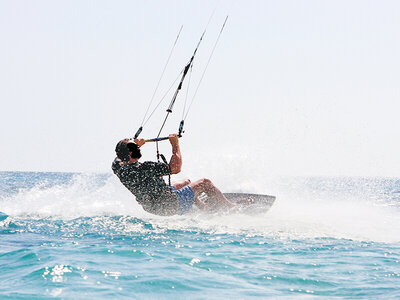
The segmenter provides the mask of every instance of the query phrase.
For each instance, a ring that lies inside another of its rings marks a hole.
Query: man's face
[[[135,158],[139,159],[142,156],[141,153],[140,149],[137,144],[133,143],[134,142],[131,142],[127,143],[128,150],[129,148],[131,158]]]

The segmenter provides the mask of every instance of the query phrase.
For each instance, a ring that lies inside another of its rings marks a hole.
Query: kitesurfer
[[[177,134],[170,134],[169,139],[172,149],[172,155],[169,163],[146,161],[142,163],[138,161],[141,157],[141,152],[140,147],[145,144],[145,139],[124,139],[117,143],[115,151],[117,156],[112,165],[112,170],[118,177],[122,183],[131,193],[135,195],[137,202],[142,206],[145,211],[158,215],[167,215],[184,214],[192,209],[193,204],[202,210],[211,211],[227,208],[234,206],[209,179],[204,178],[194,182],[192,182],[188,179],[181,182],[172,184],[171,186],[167,185],[162,177],[173,174],[177,174],[181,171],[182,163],[182,158]],[[210,200],[206,203],[200,200],[198,196],[203,193],[207,194]]]

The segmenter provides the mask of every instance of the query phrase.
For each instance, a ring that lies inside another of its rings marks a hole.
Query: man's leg
[[[192,182],[188,179],[185,179],[185,180],[178,182],[172,184],[173,187],[177,190],[191,183]]]
[[[208,209],[207,204],[198,199],[198,196],[202,193],[206,193],[209,198],[213,201],[211,208],[217,209],[234,207],[234,205],[228,200],[226,198],[218,188],[208,179],[203,178],[195,182],[189,184],[192,188],[194,192],[195,196],[195,204],[201,209]]]

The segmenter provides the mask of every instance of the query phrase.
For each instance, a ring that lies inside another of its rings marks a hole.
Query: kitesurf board
[[[276,198],[275,196],[265,195],[260,194],[238,193],[224,193],[225,197],[230,201],[240,207],[240,209],[245,211],[264,212],[270,209],[274,202]]]

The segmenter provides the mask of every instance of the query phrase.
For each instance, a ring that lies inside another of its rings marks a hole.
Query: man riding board
[[[122,183],[131,193],[135,195],[137,202],[142,205],[143,209],[148,212],[158,215],[168,215],[183,214],[191,210],[194,203],[200,210],[213,211],[224,208],[226,209],[234,206],[209,179],[204,178],[194,182],[192,182],[188,179],[170,186],[166,184],[162,177],[173,174],[177,174],[181,171],[182,163],[182,157],[179,145],[179,140],[177,134],[170,134],[169,138],[172,148],[172,155],[169,163],[146,161],[142,163],[138,161],[141,157],[140,147],[145,144],[144,139],[136,139],[133,141],[129,139],[125,139],[118,142],[115,150],[117,156],[112,165],[112,170],[118,177]],[[199,199],[199,195],[204,192],[210,200],[206,203]]]

